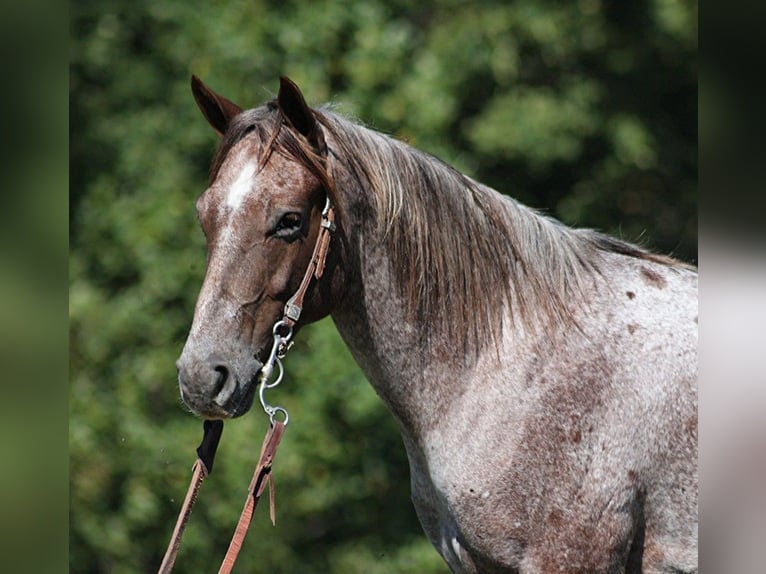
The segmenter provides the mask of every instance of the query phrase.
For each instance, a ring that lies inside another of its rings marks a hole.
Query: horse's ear
[[[325,148],[323,133],[313,112],[306,102],[304,97],[299,88],[294,82],[285,76],[281,76],[279,93],[277,99],[279,109],[283,117],[319,151],[323,152]]]
[[[193,75],[191,79],[191,87],[194,98],[199,108],[209,123],[216,131],[220,135],[224,134],[232,118],[242,112],[241,108],[226,98],[217,94],[211,89],[203,83],[200,79]]]

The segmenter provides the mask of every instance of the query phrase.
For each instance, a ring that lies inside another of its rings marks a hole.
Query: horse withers
[[[406,144],[349,121],[326,108],[310,109],[296,84],[283,77],[277,99],[246,111],[193,78],[192,91],[201,111],[222,140],[213,161],[209,186],[196,202],[199,221],[207,240],[208,264],[189,335],[177,365],[183,401],[204,418],[235,418],[250,409],[259,375],[272,347],[273,329],[308,268],[326,204],[338,214],[322,276],[310,283],[296,328],[329,315],[363,371],[397,421],[409,459],[413,502],[425,533],[454,572],[693,572],[697,570],[697,272],[689,266],[593,231],[573,229],[541,215]]]

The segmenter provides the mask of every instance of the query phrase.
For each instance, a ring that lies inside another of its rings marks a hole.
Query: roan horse
[[[590,230],[575,230],[537,213],[399,141],[353,123],[324,108],[310,109],[296,85],[284,77],[276,100],[246,111],[192,77],[192,93],[207,120],[222,138],[213,162],[209,185],[195,205],[207,241],[208,265],[189,336],[177,365],[182,399],[199,416],[215,419],[240,416],[251,407],[260,370],[272,347],[272,328],[307,270],[327,200],[339,215],[322,278],[312,281],[298,326],[329,315],[374,388],[397,420],[410,463],[412,499],[425,533],[454,572],[692,572],[697,570],[697,272],[689,266]]]

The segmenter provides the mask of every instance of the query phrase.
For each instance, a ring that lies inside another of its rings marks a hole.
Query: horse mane
[[[668,265],[678,264],[674,259],[650,253],[640,247],[588,229],[573,229],[469,178],[439,159],[395,139],[352,122],[323,107],[318,119],[333,136],[336,158],[370,196],[376,232],[390,254],[395,280],[409,313],[430,336],[446,336],[450,342],[465,341],[468,349],[477,351],[501,332],[503,317],[509,307],[529,332],[552,323],[568,326],[574,325],[573,308],[583,300],[584,289],[603,268],[604,253],[616,253]]]
[[[339,212],[341,224],[345,221],[343,198],[337,187],[339,174],[345,171],[368,197],[362,198],[372,213],[374,230],[390,254],[395,283],[411,317],[417,321],[427,340],[446,337],[448,342],[462,341],[466,349],[477,352],[499,335],[506,311],[509,307],[525,329],[533,331],[544,325],[575,325],[573,307],[582,302],[585,288],[603,268],[604,253],[616,253],[671,266],[682,265],[671,258],[655,255],[637,246],[588,229],[573,229],[465,176],[437,158],[386,135],[347,120],[326,107],[314,111],[319,122],[331,135],[330,159],[320,158],[305,140],[283,125],[277,106],[272,101],[266,106],[241,113],[233,122],[219,145],[211,171],[211,183],[233,145],[254,130],[259,133],[261,166],[275,150],[303,164],[322,182]]]

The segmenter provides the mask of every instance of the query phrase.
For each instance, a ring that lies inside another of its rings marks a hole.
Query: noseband
[[[275,500],[274,479],[271,471],[276,451],[290,417],[283,407],[269,405],[264,398],[264,391],[275,387],[282,381],[284,372],[282,361],[292,344],[293,329],[302,314],[306,294],[313,279],[319,280],[323,275],[332,234],[336,229],[334,209],[328,195],[321,217],[320,227],[311,259],[298,289],[285,305],[282,317],[272,326],[273,344],[268,358],[259,372],[259,398],[263,409],[269,417],[270,424],[263,442],[260,457],[250,484],[246,501],[229,547],[219,570],[219,574],[230,574],[245,537],[255,509],[265,487],[269,485],[271,522],[275,523]],[[191,482],[158,574],[166,574],[171,572],[180,547],[181,539],[203,481],[212,471],[215,454],[223,429],[223,420],[205,420],[203,439],[198,449]],[[269,383],[276,365],[278,372],[276,378]],[[276,417],[280,412],[284,419],[279,421]]]

